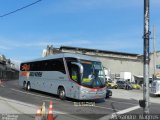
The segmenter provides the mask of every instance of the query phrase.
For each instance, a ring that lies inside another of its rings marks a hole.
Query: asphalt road
[[[104,100],[99,101],[95,101],[95,106],[74,106],[74,102],[78,103],[81,102],[85,102],[83,101],[79,101],[71,99],[68,99],[63,101],[61,100],[56,96],[55,95],[42,92],[33,90],[29,92],[28,92],[24,90],[20,87],[18,85],[18,80],[13,80],[15,81],[6,81],[1,85],[0,86],[0,96],[6,98],[21,101],[26,103],[33,104],[37,106],[41,106],[44,101],[46,104],[46,106],[48,106],[50,101],[53,101],[53,106],[54,110],[60,111],[65,114],[77,116],[77,117],[86,119],[91,120],[102,120],[109,119],[109,118],[113,113],[122,114],[141,114],[143,113],[142,108],[139,108],[139,105],[137,100],[132,100],[116,98],[109,98],[104,101]],[[156,114],[160,114],[160,104],[155,103],[151,103],[150,108],[150,112]],[[122,96],[122,98],[125,98],[125,96]],[[88,101],[91,102],[93,101]]]

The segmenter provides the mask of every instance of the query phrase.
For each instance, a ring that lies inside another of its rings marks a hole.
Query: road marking
[[[35,96],[40,97],[41,97],[49,99],[53,99],[57,101],[61,100],[53,97],[49,97],[41,95],[35,94],[29,92],[23,91],[16,89],[11,88],[11,90],[23,93]],[[74,102],[70,101],[64,100],[66,101],[65,102],[72,103]],[[61,102],[63,102],[62,100]],[[45,99],[45,101],[46,101],[46,100]],[[49,101],[49,100],[48,99],[48,101]]]
[[[11,88],[11,90],[23,93],[35,96],[46,98],[58,100],[60,100],[52,97],[50,97],[44,96],[36,94],[30,93],[31,92],[26,92],[19,90]]]
[[[53,110],[54,113],[59,114],[70,114],[65,112],[60,111]]]
[[[99,119],[99,120],[107,120],[107,119],[111,119],[112,117],[118,118],[118,115],[124,114],[140,108],[141,107],[139,105],[125,109],[111,114],[111,115],[107,115]],[[113,119],[115,119],[113,118]]]
[[[117,101],[109,100],[105,100],[107,103],[107,101],[111,102],[120,103],[126,104],[137,105],[137,104],[125,102]]]
[[[5,86],[4,85],[0,85],[0,86],[4,88]]]
[[[48,98],[49,99],[53,99],[58,101],[60,100],[52,97],[48,97],[44,96],[31,93],[23,91],[16,89],[11,88],[11,90],[23,93],[28,94],[39,97]],[[103,109],[107,109],[119,111],[119,110],[111,108],[104,107],[100,106],[92,106],[95,107]],[[70,101],[65,100],[65,102],[73,103],[74,102]],[[50,101],[48,100],[43,100],[46,101]]]
[[[28,94],[35,96],[40,97],[51,99],[53,99],[58,101],[60,100],[52,97],[50,97],[44,96],[31,93],[24,91],[23,91],[16,89],[11,88],[11,90],[23,93]],[[104,107],[100,106],[92,106],[95,107],[103,109],[107,109],[119,111],[119,110],[111,108]],[[70,101],[65,100],[65,102],[73,103],[74,102]],[[43,100],[46,101],[50,101],[48,100]],[[117,101],[112,101],[115,102]],[[123,103],[125,102],[120,102]],[[135,104],[134,103],[134,105],[135,105]]]
[[[116,114],[122,114],[127,113],[134,110],[139,109],[141,107],[138,105],[130,108],[125,109],[121,111],[116,112]]]
[[[27,107],[25,106],[30,107],[29,110],[32,109],[31,111],[35,111],[36,113],[36,110],[40,107],[32,104],[25,103],[20,101],[8,99],[6,98],[4,98],[0,96],[0,102],[4,102],[2,103],[9,107],[10,110],[12,108],[15,112],[17,114],[25,114],[27,116],[32,118],[35,117],[34,114],[28,114],[28,111],[27,113],[25,109],[27,108],[22,109],[24,110],[23,111],[18,107],[15,106],[18,104],[20,104],[22,108],[23,107]],[[53,112],[55,115],[56,113],[58,117],[58,115],[62,115],[62,114],[68,117],[69,118],[70,118],[78,120],[88,120],[68,113],[66,112],[59,111],[54,109]],[[47,113],[48,113],[47,109],[46,112]]]
[[[8,99],[6,98],[0,97],[0,101],[2,102],[3,100],[4,104],[5,104],[14,110],[21,114],[29,114],[27,113],[26,113],[21,110],[19,109],[21,108],[17,108],[16,105],[20,105],[25,107],[29,107],[30,108],[35,109],[36,112],[36,110],[38,107],[38,106],[31,104],[25,103],[20,101]],[[52,111],[56,114],[68,114],[68,113],[60,111],[54,110]],[[47,113],[47,110],[46,111]]]
[[[107,109],[119,111],[119,110],[111,108],[104,107],[100,106],[92,106],[95,107],[105,109]]]

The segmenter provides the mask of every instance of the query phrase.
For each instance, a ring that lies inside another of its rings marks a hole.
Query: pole
[[[149,35],[150,37],[149,33],[150,35],[149,28],[149,0],[144,0],[144,78],[143,93],[143,99],[145,103],[145,105],[143,109],[144,113],[144,115],[150,114],[149,113]]]
[[[153,28],[153,67],[154,71],[153,76],[153,81],[155,79],[156,67],[156,29],[154,25]]]

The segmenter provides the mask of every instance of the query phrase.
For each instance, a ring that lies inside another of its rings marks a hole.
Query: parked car
[[[115,83],[111,81],[106,81],[106,84],[107,88],[112,89],[117,89],[118,85]]]
[[[142,87],[140,85],[133,82],[131,82],[132,88],[135,89],[140,89]]]
[[[117,82],[118,88],[123,89],[131,90],[132,89],[132,85],[130,83],[123,80],[118,80]]]
[[[112,96],[112,91],[111,90],[106,88],[106,98],[110,98],[108,97]]]

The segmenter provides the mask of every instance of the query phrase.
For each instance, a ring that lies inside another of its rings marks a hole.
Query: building
[[[120,52],[103,50],[93,49],[76,47],[66,46],[61,46],[60,48],[56,48],[52,49],[54,54],[61,52],[83,54],[95,57],[101,60],[103,64],[104,67],[107,68],[112,79],[120,79],[120,73],[125,72],[130,72],[132,75],[132,81],[134,81],[140,84],[144,83],[143,82],[143,55],[130,53]],[[155,70],[155,74],[160,76],[160,51],[157,51],[156,54],[151,53],[150,56],[150,66],[149,64],[150,70],[150,79],[151,79]],[[155,61],[153,57],[153,56],[155,55]]]
[[[156,75],[155,76],[160,78],[160,51],[157,51],[155,54],[153,53],[150,54],[150,76]],[[154,58],[154,56],[155,56],[155,57]]]
[[[132,75],[132,80],[139,79],[139,77],[143,76],[143,62],[142,60],[143,56],[138,54],[129,53],[121,52],[108,51],[104,50],[92,49],[76,47],[66,46],[62,46],[59,48],[54,48],[53,51],[54,55],[56,53],[62,52],[71,53],[83,54],[95,57],[101,60],[103,64],[103,65],[109,72],[110,77],[113,79],[120,79],[120,73],[123,72],[130,72]]]
[[[11,63],[10,59],[6,59],[4,55],[0,55],[0,80],[11,80],[18,79],[19,74],[19,70],[16,69],[14,64],[12,63]]]
[[[62,52],[76,53],[83,54],[91,56],[96,57],[102,61],[104,67],[109,69],[111,77],[114,79],[115,78],[120,78],[120,73],[123,72],[131,72],[132,74],[133,80],[136,77],[143,76],[143,65],[142,56],[138,54],[128,53],[122,52],[118,52],[102,50],[94,49],[83,48],[75,47],[66,46],[62,46],[58,49]]]

